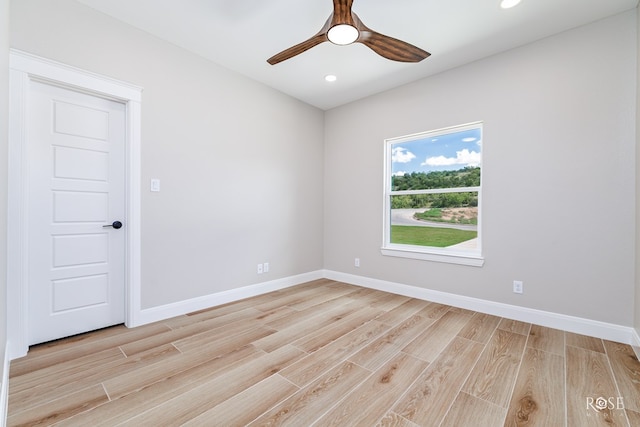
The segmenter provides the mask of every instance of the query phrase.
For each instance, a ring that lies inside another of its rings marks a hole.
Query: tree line
[[[453,171],[433,171],[428,173],[422,172],[414,172],[400,176],[392,176],[392,191],[398,191],[445,188],[474,187],[480,186],[480,179],[481,167],[467,167]]]
[[[429,189],[471,187],[480,186],[480,167],[466,167],[460,170],[452,171],[415,172],[401,176],[392,176],[392,190],[397,191]],[[425,208],[478,207],[478,192],[462,192],[460,193],[422,194],[414,195],[394,195],[391,199],[391,209]]]

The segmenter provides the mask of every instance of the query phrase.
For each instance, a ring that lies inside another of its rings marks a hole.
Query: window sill
[[[381,253],[386,256],[389,256],[405,258],[439,262],[478,267],[482,267],[484,263],[484,259],[482,256],[470,253],[452,252],[444,251],[440,252],[432,251],[419,251],[410,246],[397,245],[392,247],[390,246],[381,248]]]

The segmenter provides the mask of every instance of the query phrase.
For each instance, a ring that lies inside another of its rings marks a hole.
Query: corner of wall
[[[8,412],[8,402],[9,380],[9,374],[10,360],[8,352],[8,345],[5,346],[4,358],[2,362],[3,369],[2,370],[2,375],[0,378],[0,427],[4,427],[6,425],[6,421]]]
[[[7,228],[7,190],[8,137],[9,71],[9,22],[10,4],[9,0],[0,0],[0,121],[0,169],[1,173],[0,178],[0,242],[6,242],[0,249],[0,355],[4,356],[0,364],[0,427],[4,426],[6,421],[8,394],[9,360],[6,327],[6,300],[7,276],[6,272],[7,260],[6,238]]]
[[[637,356],[640,360],[640,128],[639,130],[640,122],[640,4],[636,9],[636,32],[637,36],[636,49],[636,97],[636,120],[635,124],[636,134],[636,160],[635,164],[636,180],[636,228],[635,251],[635,288],[634,311],[634,319],[635,339],[634,350]]]

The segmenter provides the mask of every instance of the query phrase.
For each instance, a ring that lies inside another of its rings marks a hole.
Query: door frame
[[[141,146],[141,102],[142,88],[130,84],[17,50],[10,49],[9,135],[8,158],[7,279],[7,347],[10,360],[27,355],[28,349],[28,213],[28,160],[26,155],[28,96],[31,83],[36,81],[124,103],[126,107],[125,154],[125,302],[125,326],[132,327],[140,325],[141,301],[141,214]]]

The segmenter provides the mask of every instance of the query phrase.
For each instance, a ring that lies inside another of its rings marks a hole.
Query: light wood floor
[[[134,329],[119,326],[30,348],[29,356],[11,363],[8,425],[139,426],[259,426],[263,425],[318,426],[539,426],[640,426],[640,365],[630,346],[326,280],[322,280]]]

